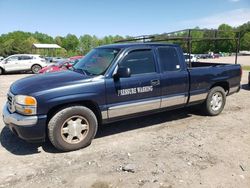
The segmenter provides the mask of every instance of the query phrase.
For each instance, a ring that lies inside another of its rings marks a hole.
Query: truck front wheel
[[[79,149],[85,147],[89,145],[96,134],[98,125],[96,116],[91,110],[83,106],[71,106],[63,109],[57,112],[51,119],[48,124],[48,136],[52,144],[58,149],[64,151],[70,151]]]
[[[218,86],[211,89],[210,90],[206,100],[203,105],[205,107],[203,107],[206,114],[211,116],[215,116],[221,113],[224,108],[226,101],[226,97],[225,90],[221,87]]]

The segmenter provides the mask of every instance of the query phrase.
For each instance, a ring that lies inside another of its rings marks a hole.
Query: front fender
[[[75,94],[63,96],[58,97],[47,100],[38,104],[38,114],[46,114],[50,111],[49,110],[57,106],[65,105],[74,103],[78,103],[86,101],[92,101],[98,105],[99,106],[101,105],[102,101],[100,101],[100,95],[99,95],[96,93],[86,93],[82,94]]]

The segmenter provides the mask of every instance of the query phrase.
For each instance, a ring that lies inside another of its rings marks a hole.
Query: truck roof
[[[111,48],[122,49],[132,47],[145,47],[160,46],[170,46],[179,47],[179,45],[175,44],[159,43],[152,43],[149,42],[145,43],[124,43],[114,44],[104,45],[97,48]]]

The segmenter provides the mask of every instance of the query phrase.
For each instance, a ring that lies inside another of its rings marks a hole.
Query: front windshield
[[[108,48],[106,49],[102,48],[98,48],[90,51],[86,56],[73,66],[75,68],[73,69],[84,71],[86,74],[91,75],[101,75],[105,73],[105,72],[117,55],[119,51],[120,50]]]

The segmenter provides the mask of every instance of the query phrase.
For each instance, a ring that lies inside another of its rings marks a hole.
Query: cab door
[[[161,73],[162,89],[162,93],[161,108],[167,108],[171,107],[172,108],[181,107],[186,105],[189,93],[189,74],[187,70],[185,65],[182,64],[185,63],[181,58],[177,48],[173,46],[164,46],[158,48],[158,54],[162,75]]]
[[[108,118],[114,118],[143,112],[158,109],[160,108],[160,101],[161,87],[159,70],[156,62],[153,49],[149,48],[141,49],[135,49],[128,51],[121,61],[118,63],[117,70],[121,67],[129,68],[131,71],[131,76],[126,78],[118,78],[116,79],[112,77],[106,79],[106,90],[108,114]]]

